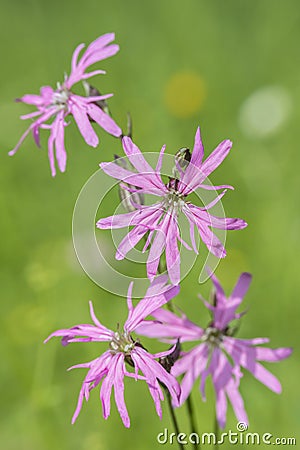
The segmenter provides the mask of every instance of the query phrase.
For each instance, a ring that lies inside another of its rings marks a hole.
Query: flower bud
[[[96,97],[101,96],[101,94],[99,90],[91,85],[86,81],[83,81],[83,86],[87,97]],[[102,100],[98,100],[94,102],[93,103],[100,107],[106,114],[110,115],[110,113],[107,101],[104,99]],[[93,121],[92,119],[89,120]]]
[[[167,372],[170,373],[172,367],[178,359],[180,355],[181,349],[181,345],[179,339],[178,339],[174,349],[173,352],[168,355],[161,358],[159,360],[160,363]]]
[[[119,196],[122,203],[124,207],[127,212],[132,212],[139,208],[137,207],[144,204],[144,197],[143,193],[139,192],[140,188],[124,182],[119,184]],[[129,165],[125,158],[122,158],[117,155],[114,155],[115,159],[115,163],[121,167],[127,170],[132,169]]]

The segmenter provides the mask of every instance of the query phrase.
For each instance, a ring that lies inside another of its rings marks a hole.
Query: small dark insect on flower
[[[182,147],[184,148],[179,149],[177,153],[175,155],[175,160],[183,170],[187,167],[191,159],[191,153],[189,148]]]

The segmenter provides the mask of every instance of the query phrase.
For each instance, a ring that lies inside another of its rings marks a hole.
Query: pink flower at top
[[[91,72],[86,72],[88,67],[117,53],[120,47],[114,44],[109,45],[116,37],[111,33],[99,37],[89,45],[78,61],[79,54],[85,45],[81,44],[75,49],[72,59],[70,76],[66,76],[62,84],[58,83],[55,90],[49,86],[42,87],[39,95],[26,94],[17,101],[35,106],[37,111],[21,116],[21,119],[35,119],[22,136],[14,149],[8,153],[13,156],[21,145],[28,134],[32,132],[36,145],[40,146],[39,132],[40,128],[50,129],[50,135],[48,141],[48,154],[52,176],[56,175],[55,158],[60,172],[65,172],[67,157],[64,142],[65,128],[68,124],[65,120],[68,115],[72,115],[86,143],[91,146],[97,147],[99,140],[90,122],[92,119],[106,131],[114,136],[119,137],[122,133],[120,128],[109,115],[104,112],[95,102],[111,97],[113,94],[85,97],[74,94],[71,90],[74,84],[98,74],[105,74],[103,70],[95,70]],[[52,122],[48,123],[51,118]]]
[[[62,337],[62,344],[66,345],[73,342],[105,342],[109,343],[109,349],[92,361],[74,366],[69,369],[78,368],[84,368],[88,369],[80,391],[77,406],[71,422],[74,423],[80,412],[84,398],[88,402],[90,391],[96,387],[102,382],[100,393],[104,419],[108,418],[110,414],[110,401],[111,393],[113,386],[115,400],[118,410],[125,427],[130,427],[130,421],[124,399],[124,376],[130,377],[136,380],[144,380],[147,384],[160,419],[162,415],[161,402],[164,398],[160,383],[167,388],[175,405],[179,405],[180,387],[175,377],[166,371],[156,359],[165,357],[171,353],[173,349],[157,354],[150,354],[132,334],[142,321],[156,309],[162,306],[178,293],[180,287],[173,287],[166,284],[167,276],[160,276],[150,285],[145,296],[134,309],[132,304],[131,295],[133,283],[129,286],[127,299],[128,315],[122,331],[119,330],[115,332],[107,328],[99,322],[94,313],[92,304],[90,301],[90,312],[94,325],[88,324],[78,325],[68,329],[57,330],[48,337],[45,342],[56,335]],[[132,367],[134,371],[128,371],[125,363]]]
[[[149,279],[153,279],[157,274],[161,255],[165,250],[167,269],[171,282],[176,285],[180,280],[180,253],[178,247],[178,240],[189,248],[181,239],[178,223],[178,216],[182,211],[189,224],[191,241],[194,251],[198,253],[197,247],[195,242],[194,229],[196,227],[202,240],[210,252],[219,258],[226,257],[225,247],[211,230],[212,227],[227,230],[233,230],[242,229],[248,225],[242,219],[216,217],[208,212],[222,197],[228,188],[234,189],[229,185],[213,186],[204,184],[205,179],[220,165],[231,149],[232,143],[228,140],[222,141],[205,161],[203,161],[204,151],[199,127],[196,132],[194,146],[190,161],[176,162],[177,170],[177,175],[166,184],[161,180],[161,169],[165,147],[161,150],[155,170],[150,166],[137,146],[133,143],[129,137],[124,137],[122,141],[125,153],[136,172],[124,168],[114,162],[100,164],[101,168],[110,176],[123,181],[123,187],[133,191],[128,185],[136,186],[136,192],[143,194],[152,194],[159,197],[159,201],[150,206],[142,205],[136,205],[136,211],[101,219],[97,223],[97,227],[103,229],[120,228],[132,226],[133,228],[124,238],[117,249],[116,258],[120,260],[149,232],[145,249],[151,245],[147,262],[147,274]],[[226,189],[210,203],[202,207],[197,206],[188,201],[188,196],[198,188],[213,190]]]
[[[177,360],[172,368],[171,373],[176,377],[184,375],[181,385],[181,393],[180,404],[183,404],[189,395],[196,380],[200,377],[200,390],[205,400],[205,387],[207,376],[211,375],[216,397],[216,412],[219,425],[223,428],[226,424],[227,398],[231,403],[238,421],[248,422],[243,400],[239,391],[239,385],[242,375],[241,368],[247,369],[258,380],[276,393],[281,393],[281,385],[277,378],[261,365],[259,361],[277,362],[289,356],[292,350],[288,348],[279,348],[273,349],[259,346],[270,341],[266,338],[240,339],[232,337],[234,329],[230,327],[230,322],[235,319],[239,319],[243,313],[237,314],[236,311],[248,289],[251,279],[251,274],[243,273],[240,278],[228,300],[217,278],[212,275],[212,279],[215,289],[215,301],[213,306],[204,300],[206,307],[212,312],[212,321],[206,329],[201,328],[192,322],[184,315],[180,317],[167,310],[159,309],[151,314],[156,321],[144,321],[135,331],[140,334],[155,338],[165,339],[169,338],[176,340],[180,338],[180,342],[199,341],[199,344],[187,352],[183,352],[181,358]]]

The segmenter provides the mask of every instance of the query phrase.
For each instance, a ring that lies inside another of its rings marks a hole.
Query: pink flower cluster
[[[116,253],[116,259],[124,259],[127,253],[140,241],[147,235],[144,251],[151,245],[147,262],[147,276],[151,281],[158,273],[160,259],[164,251],[166,256],[166,266],[171,282],[176,285],[180,282],[180,253],[178,249],[178,241],[182,242],[186,247],[191,248],[181,239],[178,223],[179,214],[183,214],[187,220],[190,230],[190,236],[193,250],[198,253],[195,241],[194,229],[197,228],[200,237],[210,252],[219,258],[223,258],[227,255],[224,246],[210,228],[216,228],[226,230],[237,230],[245,228],[247,224],[244,220],[235,218],[223,218],[212,215],[209,211],[223,196],[227,189],[234,189],[229,185],[214,186],[203,183],[211,173],[220,165],[231,149],[232,143],[228,140],[221,142],[218,146],[204,162],[204,150],[200,134],[200,127],[196,132],[194,146],[190,161],[184,171],[177,163],[178,176],[173,178],[166,184],[161,179],[161,169],[165,147],[163,146],[159,155],[157,165],[155,169],[150,166],[137,146],[127,136],[122,139],[124,151],[134,169],[131,171],[121,167],[116,162],[108,163],[101,163],[100,166],[108,175],[128,184],[136,186],[136,192],[155,195],[159,200],[150,206],[142,205],[136,205],[136,210],[125,214],[116,215],[97,221],[97,228],[107,229],[133,227],[120,243]],[[197,188],[215,190],[223,189],[222,193],[215,198],[211,203],[202,207],[197,206],[189,201],[189,197]]]
[[[36,145],[40,147],[40,129],[49,129],[48,154],[52,176],[56,175],[56,164],[61,172],[65,171],[67,158],[64,141],[67,118],[72,116],[87,145],[98,147],[99,140],[91,122],[95,122],[108,133],[122,139],[122,145],[130,167],[122,159],[100,164],[102,170],[109,176],[119,181],[119,186],[129,199],[128,212],[99,219],[96,227],[103,229],[132,227],[117,248],[116,259],[121,260],[141,241],[145,239],[144,251],[149,250],[146,267],[149,287],[143,299],[133,306],[132,296],[133,282],[129,286],[127,300],[128,316],[121,330],[118,324],[115,331],[107,328],[97,319],[91,301],[89,310],[93,324],[81,324],[53,332],[45,341],[53,337],[61,337],[63,346],[77,342],[97,342],[106,344],[106,350],[89,362],[83,363],[70,367],[86,369],[72,423],[76,421],[84,401],[88,401],[91,391],[99,386],[104,419],[110,416],[112,388],[118,411],[125,427],[130,427],[130,420],[125,401],[124,391],[126,378],[131,378],[146,385],[152,397],[158,416],[162,416],[161,402],[166,394],[171,399],[174,408],[181,406],[188,398],[196,381],[200,380],[199,389],[204,400],[207,377],[211,376],[216,398],[216,416],[220,427],[225,427],[229,400],[238,420],[249,423],[239,386],[245,369],[276,394],[281,392],[280,382],[260,362],[277,362],[291,355],[291,348],[270,348],[261,346],[270,341],[266,338],[242,339],[234,337],[235,329],[232,322],[241,319],[243,313],[237,311],[249,287],[251,275],[245,272],[241,275],[231,295],[227,298],[216,276],[210,273],[214,288],[214,300],[212,304],[204,300],[204,304],[211,314],[211,321],[205,327],[201,327],[188,319],[184,313],[178,315],[164,307],[179,294],[181,277],[181,257],[179,243],[198,254],[195,236],[195,228],[207,250],[218,258],[225,258],[226,250],[213,229],[238,230],[245,228],[247,224],[243,219],[214,216],[210,211],[232,186],[226,184],[214,186],[207,181],[210,174],[220,166],[231,150],[232,144],[230,140],[223,140],[205,160],[204,150],[199,127],[196,131],[192,153],[187,148],[175,156],[173,174],[166,183],[162,169],[165,146],[160,151],[155,169],[149,164],[141,151],[128,136],[123,136],[121,128],[113,120],[103,102],[112,95],[94,95],[97,89],[90,89],[85,97],[72,92],[74,84],[99,74],[104,74],[102,70],[86,71],[90,66],[116,54],[120,48],[112,42],[115,36],[111,33],[99,37],[89,45],[80,57],[85,44],[80,44],[73,53],[70,73],[56,89],[49,86],[42,87],[39,95],[25,95],[17,101],[34,106],[36,110],[20,118],[33,120],[10,155],[16,152],[31,131]],[[172,347],[159,353],[152,353],[144,347],[139,336],[146,336],[171,343]],[[197,189],[219,191],[211,202],[200,206],[193,203],[193,194]],[[178,221],[181,216],[185,219],[189,232],[191,246],[182,239]],[[152,195],[156,200],[150,205],[146,205],[143,200],[145,195]],[[195,342],[194,347],[186,351],[180,348],[187,342]],[[166,263],[166,274],[162,276],[161,263],[164,255]]]
[[[183,352],[172,368],[171,373],[177,377],[184,375],[181,384],[181,393],[180,404],[182,405],[191,393],[195,381],[200,378],[200,390],[205,400],[205,387],[207,376],[211,375],[216,397],[216,415],[219,424],[223,429],[226,423],[227,399],[231,402],[238,421],[249,423],[239,388],[240,380],[243,375],[241,369],[246,369],[258,380],[276,393],[281,393],[281,386],[277,378],[261,365],[259,361],[276,362],[288,357],[291,353],[291,348],[279,348],[273,349],[259,346],[270,341],[266,338],[242,339],[233,337],[232,321],[239,319],[245,313],[236,313],[237,309],[241,304],[250,284],[251,278],[250,273],[243,273],[239,279],[229,298],[227,298],[216,276],[211,275],[215,291],[213,306],[203,299],[205,305],[211,313],[212,317],[211,321],[206,328],[202,328],[191,321],[183,314],[180,316],[161,308],[153,312],[154,321],[146,321],[137,328],[136,332],[153,338],[179,340],[183,342],[198,342],[196,346],[187,352]]]
[[[62,84],[58,82],[55,90],[49,86],[41,87],[40,95],[28,94],[16,100],[24,103],[35,106],[37,110],[31,113],[21,116],[21,119],[35,119],[24,133],[15,147],[9,154],[14,155],[28,134],[32,132],[36,145],[40,147],[40,137],[39,132],[41,128],[47,129],[51,132],[48,141],[48,154],[52,176],[56,175],[55,159],[61,172],[65,171],[67,157],[64,142],[65,127],[69,124],[66,120],[67,116],[72,115],[86,143],[94,147],[98,147],[99,139],[90,122],[91,119],[113,136],[120,137],[122,133],[120,128],[111,117],[100,108],[95,102],[109,98],[113,94],[85,97],[74,94],[71,90],[74,84],[96,75],[106,73],[101,70],[95,70],[91,72],[85,72],[89,67],[94,64],[116,54],[119,50],[119,46],[115,44],[109,45],[116,37],[111,33],[100,37],[90,44],[79,60],[79,55],[85,44],[80,44],[73,53],[70,76],[66,76]],[[53,122],[48,123],[49,119]]]
[[[130,421],[124,399],[124,376],[145,381],[155,404],[156,410],[160,418],[162,417],[161,402],[164,398],[162,385],[168,389],[175,405],[179,406],[180,387],[175,377],[167,372],[157,360],[170,354],[173,349],[157,354],[150,354],[132,334],[144,319],[155,310],[165,304],[178,293],[180,287],[172,287],[167,284],[167,277],[160,275],[150,286],[144,298],[133,308],[131,295],[133,284],[129,286],[127,299],[128,315],[127,319],[122,330],[112,331],[101,324],[94,314],[92,303],[90,301],[90,312],[94,325],[80,325],[67,329],[61,329],[51,334],[46,341],[55,336],[61,336],[63,345],[75,342],[108,342],[109,348],[101,356],[88,363],[79,364],[70,368],[87,368],[88,372],[83,382],[80,392],[78,402],[72,421],[74,423],[82,407],[83,399],[88,400],[90,391],[101,383],[100,397],[102,404],[103,416],[106,420],[110,414],[110,402],[111,392],[113,387],[117,407],[125,427],[130,427]],[[125,362],[133,369],[128,372]]]

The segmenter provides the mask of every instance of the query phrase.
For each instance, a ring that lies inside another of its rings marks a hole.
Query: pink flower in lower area
[[[193,323],[184,314],[180,317],[169,311],[159,309],[151,314],[156,320],[143,322],[135,331],[140,334],[161,339],[180,339],[180,342],[200,341],[195,347],[188,351],[182,353],[181,358],[176,361],[171,371],[175,377],[184,375],[181,385],[181,393],[180,404],[183,404],[191,392],[195,381],[200,378],[200,390],[205,400],[205,386],[207,377],[211,375],[216,397],[216,412],[219,425],[223,428],[226,424],[227,398],[232,405],[235,414],[238,420],[248,424],[248,420],[243,400],[239,391],[239,385],[242,374],[241,368],[248,370],[258,380],[276,393],[281,393],[281,385],[277,378],[261,365],[260,361],[276,362],[288,357],[292,350],[288,348],[279,348],[273,349],[259,346],[270,341],[266,338],[239,339],[232,336],[234,329],[230,326],[230,322],[241,317],[242,313],[235,313],[248,289],[251,279],[251,274],[243,273],[229,298],[227,298],[217,278],[212,275],[215,291],[215,297],[214,306],[205,301],[206,307],[212,312],[212,320],[208,327],[204,329]]]
[[[35,119],[22,136],[14,149],[8,155],[14,155],[28,134],[32,132],[36,145],[40,146],[39,132],[42,127],[50,130],[50,136],[48,140],[48,153],[52,176],[56,175],[55,158],[60,172],[65,172],[67,157],[64,142],[65,127],[69,124],[65,120],[68,115],[72,115],[83,137],[87,144],[94,147],[98,146],[99,140],[90,122],[92,119],[106,131],[114,136],[119,137],[122,133],[120,128],[109,115],[104,112],[95,102],[111,97],[112,94],[97,96],[91,96],[85,97],[74,94],[71,89],[74,84],[98,74],[106,73],[101,70],[95,70],[91,72],[85,72],[88,67],[117,53],[120,47],[114,44],[108,45],[116,38],[112,32],[99,37],[89,45],[78,61],[79,54],[85,45],[81,44],[75,49],[72,59],[70,76],[66,76],[62,84],[58,83],[55,90],[49,86],[42,87],[39,95],[27,94],[17,100],[36,107],[37,111],[21,116],[21,119]]]
[[[102,383],[100,390],[100,397],[102,404],[103,416],[106,420],[110,414],[110,401],[112,389],[114,387],[114,396],[117,407],[125,427],[130,427],[130,421],[124,399],[124,376],[140,380],[144,380],[147,384],[155,405],[157,413],[161,419],[162,414],[161,401],[165,398],[160,385],[164,385],[169,392],[175,405],[179,403],[180,387],[175,377],[166,371],[156,359],[165,357],[171,353],[173,349],[157,354],[150,354],[132,334],[142,321],[155,310],[166,303],[178,293],[180,287],[173,287],[166,284],[167,276],[160,276],[150,285],[145,296],[134,309],[132,304],[131,295],[133,283],[129,286],[127,302],[128,310],[128,316],[123,328],[115,332],[107,328],[99,322],[94,313],[92,304],[90,301],[90,313],[94,324],[86,324],[78,325],[68,329],[57,330],[48,337],[45,342],[56,335],[62,337],[62,344],[66,345],[73,342],[107,342],[110,346],[102,355],[89,362],[73,366],[69,369],[80,368],[86,368],[88,371],[81,388],[76,409],[71,422],[74,423],[81,409],[84,398],[88,402],[90,391]]]
[[[224,246],[210,228],[217,228],[225,230],[234,230],[241,229],[247,226],[245,221],[235,218],[223,218],[212,215],[209,211],[222,197],[226,192],[226,188],[233,189],[229,185],[213,186],[202,183],[218,167],[230,151],[232,143],[228,140],[221,142],[218,146],[204,162],[203,159],[204,151],[200,135],[199,127],[196,133],[193,151],[189,161],[179,161],[175,158],[176,168],[176,174],[166,185],[161,179],[161,169],[165,147],[162,148],[155,170],[150,166],[139,149],[128,137],[124,137],[122,142],[125,153],[136,172],[122,167],[114,162],[100,164],[101,168],[110,176],[123,181],[123,187],[131,190],[128,185],[136,186],[136,192],[143,194],[152,194],[159,197],[159,201],[149,206],[143,205],[136,205],[136,211],[101,219],[97,223],[98,228],[107,229],[129,227],[133,227],[121,242],[117,250],[116,258],[120,260],[148,233],[145,250],[151,245],[147,262],[147,274],[149,279],[153,279],[157,273],[161,256],[165,250],[167,270],[172,284],[178,284],[180,280],[180,253],[178,247],[178,241],[189,247],[181,238],[178,223],[179,213],[183,213],[187,220],[190,228],[190,236],[194,251],[198,254],[194,233],[195,225],[198,230],[200,237],[210,252],[219,258],[226,257],[226,252]],[[189,195],[198,188],[213,190],[225,188],[225,190],[210,203],[202,207],[192,204],[188,199]]]

